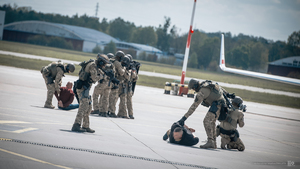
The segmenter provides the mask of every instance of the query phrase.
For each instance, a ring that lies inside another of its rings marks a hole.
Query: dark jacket
[[[198,137],[194,137],[194,136],[190,130],[185,127],[184,128],[184,124],[180,124],[179,122],[176,122],[172,125],[170,135],[169,137],[170,143],[179,144],[181,145],[192,146],[198,143],[199,142],[199,138]],[[174,137],[173,136],[174,129],[176,128],[178,127],[182,128],[183,132],[183,133],[182,137],[180,141],[175,141]]]

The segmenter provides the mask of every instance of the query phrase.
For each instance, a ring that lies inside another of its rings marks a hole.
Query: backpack
[[[79,72],[79,79],[82,81],[87,81],[89,79],[90,73],[85,71],[86,67],[89,63],[94,62],[94,61],[95,60],[91,59],[90,60],[86,62],[86,61],[80,63],[79,65],[81,66],[81,70]]]

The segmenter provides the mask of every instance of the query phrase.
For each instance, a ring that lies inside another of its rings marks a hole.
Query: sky
[[[289,35],[296,31],[300,31],[300,0],[197,0],[196,5],[193,28],[208,32],[230,32],[234,35],[242,34],[258,37],[263,37],[269,40],[278,41],[287,41]],[[79,16],[86,14],[89,16],[95,16],[97,3],[99,4],[97,16],[101,20],[106,17],[109,21],[119,17],[127,21],[132,22],[137,26],[150,26],[157,27],[164,24],[164,17],[171,17],[171,26],[175,25],[178,29],[180,35],[188,32],[190,25],[194,0],[46,0],[0,0],[0,5],[11,3],[12,6],[15,2],[19,7],[24,6],[30,6],[34,11],[45,13],[52,13],[71,16],[78,14]]]

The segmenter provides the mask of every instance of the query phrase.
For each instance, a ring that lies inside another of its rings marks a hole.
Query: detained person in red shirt
[[[72,82],[68,82],[66,85],[66,87],[60,87],[60,93],[59,97],[56,91],[55,94],[55,95],[58,101],[58,108],[64,110],[68,110],[75,109],[79,107],[79,104],[72,104],[72,103],[74,99],[74,92],[72,90],[72,86],[73,86]]]

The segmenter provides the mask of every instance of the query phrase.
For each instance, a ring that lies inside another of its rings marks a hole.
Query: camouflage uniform
[[[110,93],[109,96],[109,106],[108,110],[110,113],[111,114],[115,114],[116,106],[117,101],[119,97],[119,89],[117,88],[112,88]],[[120,82],[119,86],[117,87],[121,88],[121,83],[122,83],[124,79],[123,80],[124,73],[125,75],[126,68],[122,67],[121,63],[117,60],[112,61],[113,63],[113,65],[115,69],[115,73],[116,77]]]
[[[230,117],[230,120],[227,120],[221,121],[220,125],[217,128],[217,134],[220,134],[221,138],[221,147],[222,149],[226,149],[225,145],[229,149],[239,149],[237,150],[242,151],[246,148],[245,147],[242,141],[239,137],[239,135],[236,129],[237,128],[237,124],[239,124],[239,127],[243,127],[244,125],[244,114],[237,108],[239,107],[234,107],[235,109],[236,110],[232,111],[227,115]]]
[[[107,76],[102,80],[98,81],[98,84],[95,86],[93,94],[93,106],[94,112],[102,113],[106,113],[105,114],[108,112],[109,98],[110,90],[111,92],[112,83],[109,83],[109,80]],[[104,72],[102,70],[98,70],[102,73],[100,74],[104,74]],[[100,99],[99,97],[100,95]]]
[[[133,119],[133,113],[132,98],[133,94],[132,87],[132,83],[137,81],[138,80],[138,76],[136,72],[137,71],[132,71],[131,73],[131,77],[128,84],[128,91],[126,101],[127,99],[127,108],[129,117]]]
[[[62,63],[60,62],[53,62],[47,66],[42,68],[41,72],[43,77],[44,78],[47,89],[47,98],[44,107],[50,108],[54,108],[54,106],[52,104],[53,94],[54,96],[55,90],[59,95],[60,93],[60,89],[62,82],[62,78],[64,75],[64,67]],[[52,81],[50,80],[49,82],[49,78],[51,79],[52,77]],[[54,79],[54,84],[53,82]]]
[[[224,89],[223,89],[217,84],[209,85],[209,84],[205,82],[204,84],[199,84],[201,88],[200,88],[199,92],[197,92],[194,102],[191,106],[188,111],[184,116],[186,118],[193,114],[193,113],[196,109],[200,103],[205,102],[207,106],[211,106],[205,117],[203,121],[204,126],[207,136],[208,141],[206,145],[200,146],[200,148],[216,148],[216,121],[220,115],[221,108],[225,101],[223,94]]]
[[[99,72],[97,67],[95,61],[88,63],[86,67],[85,68],[85,72],[89,73],[90,75],[89,84],[88,88],[84,87],[84,84],[81,89],[77,89],[77,94],[79,98],[79,107],[78,111],[74,124],[78,124],[81,125],[82,123],[82,128],[89,129],[89,115],[91,111],[92,107],[91,102],[91,96],[89,95],[89,91],[93,83],[94,83],[104,78],[104,75]]]
[[[118,112],[117,116],[119,117],[128,118],[127,113],[127,108],[126,104],[127,102],[126,100],[128,92],[128,89],[129,85],[128,87],[129,82],[128,84],[130,77],[131,79],[131,70],[126,70],[123,76],[123,80],[124,79],[122,83],[120,83],[119,90],[119,94],[118,92],[120,99],[120,100]]]

